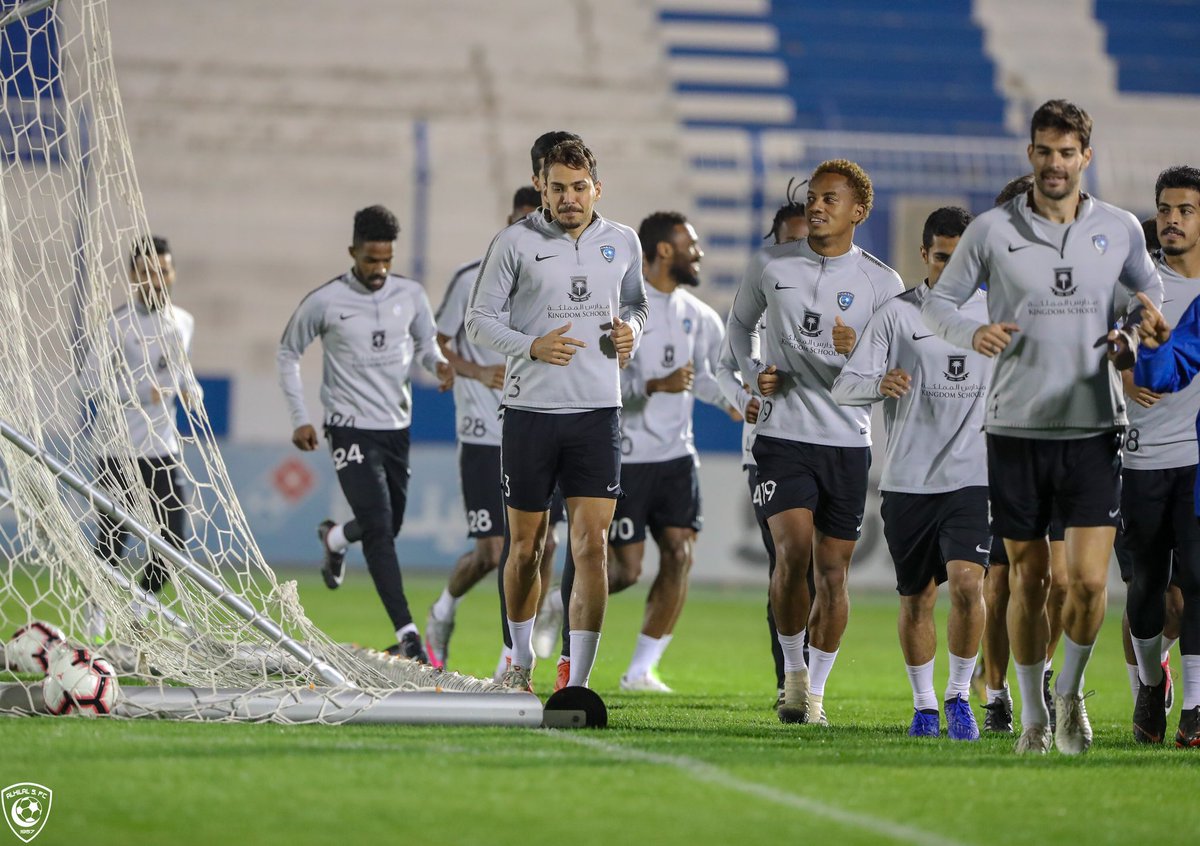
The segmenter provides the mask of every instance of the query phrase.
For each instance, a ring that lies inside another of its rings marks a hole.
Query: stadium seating
[[[1124,92],[1200,95],[1200,68],[1195,61],[1196,46],[1200,41],[1200,11],[1191,0],[1096,0],[1095,14],[1106,30],[1106,50],[1117,62],[1119,89]]]

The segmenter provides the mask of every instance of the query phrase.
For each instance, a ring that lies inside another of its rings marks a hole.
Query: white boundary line
[[[567,730],[549,730],[551,736],[592,749],[622,761],[646,763],[675,768],[693,780],[713,785],[817,816],[853,828],[898,841],[926,846],[961,846],[963,841],[949,839],[935,833],[901,823],[834,806],[806,797],[740,778],[725,770],[693,757],[654,753],[602,741]]]

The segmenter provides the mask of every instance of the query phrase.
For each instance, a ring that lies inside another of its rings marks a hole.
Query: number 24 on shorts
[[[355,463],[360,464],[364,462],[364,457],[358,444],[354,443],[347,448],[336,447],[332,452],[335,469],[339,471],[347,467],[349,463]]]

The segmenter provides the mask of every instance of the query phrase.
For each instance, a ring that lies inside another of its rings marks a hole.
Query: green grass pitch
[[[0,778],[3,784],[32,780],[54,789],[53,811],[37,843],[303,844],[354,843],[504,844],[895,843],[1182,843],[1200,828],[1200,751],[1136,747],[1129,734],[1130,697],[1119,639],[1119,608],[1111,608],[1086,681],[1098,693],[1087,702],[1096,732],[1095,747],[1082,758],[1017,759],[1009,738],[987,738],[976,744],[907,739],[911,700],[895,636],[896,597],[884,594],[855,595],[849,630],[826,695],[831,728],[782,726],[770,708],[774,693],[761,590],[694,589],[661,670],[675,695],[622,694],[616,689],[640,624],[644,589],[612,598],[593,684],[609,705],[610,729],[598,732],[386,726],[203,725],[62,718],[0,719]],[[326,592],[315,571],[296,574],[309,616],[336,638],[383,646],[390,642],[384,615],[364,573],[355,569],[339,592]],[[489,675],[497,657],[496,599],[491,579],[461,603],[451,665],[477,675]],[[419,622],[443,583],[438,577],[408,579]],[[551,690],[554,662],[546,662],[534,676],[539,693]],[[938,690],[945,684],[945,647],[938,654]],[[20,842],[0,826],[0,845]]]

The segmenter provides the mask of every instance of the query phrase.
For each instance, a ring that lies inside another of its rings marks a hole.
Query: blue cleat
[[[938,737],[940,733],[940,722],[938,712],[933,709],[914,710],[913,719],[908,732],[910,737]]]
[[[950,739],[955,740],[977,741],[980,737],[979,729],[969,701],[961,696],[957,696],[944,702],[944,708],[947,721],[947,734]]]

